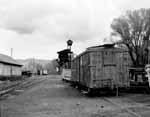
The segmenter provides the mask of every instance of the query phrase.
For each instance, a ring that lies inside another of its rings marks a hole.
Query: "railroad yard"
[[[150,95],[142,94],[124,94],[118,97],[114,96],[103,95],[95,96],[90,96],[90,97],[81,92],[75,88],[71,87],[70,84],[62,81],[61,76],[57,75],[51,75],[49,76],[36,76],[23,81],[18,83],[17,85],[9,86],[10,92],[8,89],[5,93],[1,91],[0,104],[0,113],[1,117],[149,117],[150,115]]]

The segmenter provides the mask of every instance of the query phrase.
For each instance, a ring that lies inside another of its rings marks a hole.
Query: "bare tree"
[[[58,67],[58,63],[57,63],[56,59],[54,59],[49,63],[45,64],[45,69],[47,69],[49,73],[56,73],[56,67]]]
[[[126,46],[129,50],[129,53],[134,66],[141,66],[145,65],[148,61],[148,52],[147,45],[149,40],[150,30],[150,9],[138,9],[140,10],[127,11],[126,14],[119,17],[113,20],[111,26],[113,30],[116,35],[121,37],[122,41],[122,43],[126,45]]]

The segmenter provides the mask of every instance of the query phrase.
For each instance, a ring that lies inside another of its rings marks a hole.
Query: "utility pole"
[[[13,48],[11,48],[11,57],[13,57]]]
[[[11,57],[13,57],[13,48],[11,48]],[[11,68],[10,75],[12,76],[13,75],[12,70],[12,66],[11,64]]]

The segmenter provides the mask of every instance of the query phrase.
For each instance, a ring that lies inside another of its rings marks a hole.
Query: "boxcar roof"
[[[71,49],[65,49],[61,51],[56,52],[59,54],[68,53],[73,53],[69,50]]]
[[[105,44],[103,45],[93,46],[86,49],[90,49],[101,48],[112,48],[116,45],[114,44]]]
[[[77,58],[89,52],[91,52],[104,51],[109,50],[117,52],[128,52],[128,50],[126,49],[115,47],[115,44],[106,44],[102,45],[89,47],[83,52],[76,57]]]
[[[3,54],[0,54],[0,63],[3,63],[17,66],[22,66],[22,64],[21,64],[15,60],[11,57]]]

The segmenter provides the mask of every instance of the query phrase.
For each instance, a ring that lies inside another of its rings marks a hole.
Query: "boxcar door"
[[[103,52],[103,86],[106,87],[112,87],[112,86],[114,82],[115,80],[116,82],[116,76],[117,78],[116,72],[117,74],[116,69],[115,54],[115,52],[111,49],[112,50],[107,50]]]

